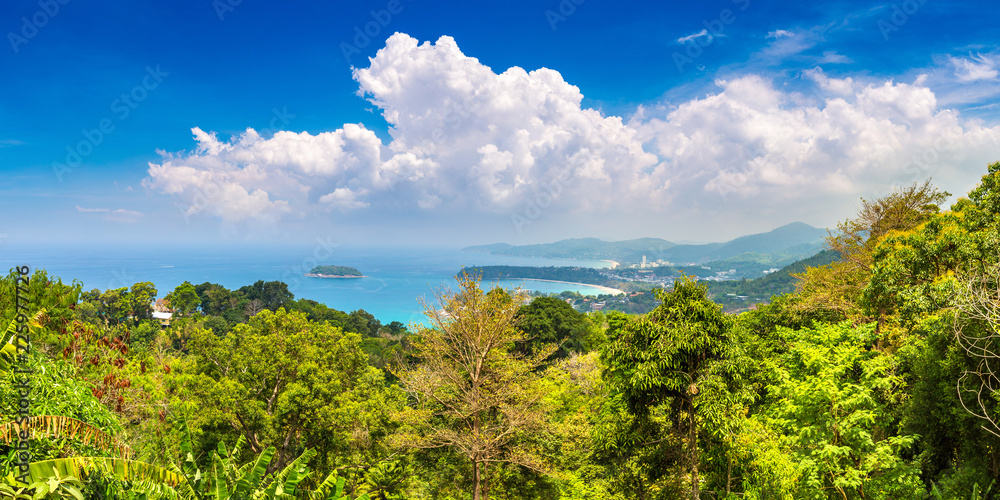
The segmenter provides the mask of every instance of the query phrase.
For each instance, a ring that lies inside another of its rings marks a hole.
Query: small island
[[[360,271],[355,268],[346,266],[324,265],[315,267],[309,272],[304,275],[308,277],[329,278],[362,278],[366,277]]]

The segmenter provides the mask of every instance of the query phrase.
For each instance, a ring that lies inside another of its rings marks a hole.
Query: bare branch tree
[[[403,418],[413,431],[400,444],[411,449],[450,448],[468,459],[472,466],[472,499],[477,500],[488,498],[488,469],[491,464],[516,464],[544,474],[546,469],[542,460],[524,443],[547,430],[547,413],[541,405],[541,392],[537,385],[537,368],[555,351],[555,345],[529,356],[518,355],[511,348],[527,339],[517,325],[517,310],[526,298],[519,289],[509,294],[499,287],[484,293],[476,279],[465,276],[458,279],[459,290],[454,293],[439,293],[435,307],[424,304],[431,325],[418,327],[415,353],[418,363],[399,369],[399,377],[414,403]]]
[[[1000,438],[1000,428],[997,417],[997,402],[994,395],[1000,388],[1000,380],[998,376],[1000,365],[1000,265],[992,265],[981,274],[971,274],[958,281],[958,292],[955,296],[957,312],[954,325],[957,341],[967,354],[978,361],[975,368],[963,372],[957,383],[959,399],[964,409],[971,414],[987,422],[981,427]]]

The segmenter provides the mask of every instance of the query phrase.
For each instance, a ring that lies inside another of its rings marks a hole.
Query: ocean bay
[[[125,287],[137,282],[154,282],[160,299],[185,280],[195,284],[211,282],[233,289],[259,281],[285,281],[296,299],[307,298],[347,312],[362,308],[384,323],[395,321],[406,323],[424,321],[419,297],[433,301],[435,291],[454,283],[454,275],[464,267],[480,265],[558,266],[608,267],[607,261],[514,257],[465,252],[454,248],[337,247],[328,252],[319,247],[267,247],[251,245],[218,247],[122,246],[66,247],[16,245],[12,243],[0,246],[0,264],[5,270],[18,265],[28,265],[33,269],[43,269],[67,283],[76,280],[82,281],[84,290]],[[505,287],[519,287],[548,293],[570,290],[587,295],[597,295],[601,289],[592,286],[527,280],[503,280],[497,283]],[[314,278],[302,276],[317,264],[331,264],[355,267],[368,277],[356,279]],[[314,256],[331,254],[319,263]]]

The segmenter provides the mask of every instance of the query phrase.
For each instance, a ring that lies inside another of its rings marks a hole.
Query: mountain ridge
[[[605,241],[595,238],[575,238],[560,240],[552,243],[528,245],[514,245],[499,243],[466,247],[462,251],[491,253],[497,255],[532,257],[611,260],[627,265],[641,262],[644,255],[649,263],[661,260],[677,263],[700,263],[723,260],[747,253],[767,255],[777,253],[786,253],[808,257],[822,250],[822,242],[828,231],[800,222],[793,222],[764,233],[758,233],[741,236],[725,242],[711,243],[696,245],[680,245],[664,239],[651,237],[617,241]]]

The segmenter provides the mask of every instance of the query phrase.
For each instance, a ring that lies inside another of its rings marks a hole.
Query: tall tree
[[[546,430],[546,414],[538,388],[540,375],[537,369],[555,348],[540,349],[533,356],[523,356],[512,350],[515,344],[526,340],[524,333],[517,327],[516,314],[525,297],[519,290],[512,295],[499,288],[484,292],[476,279],[464,275],[458,278],[458,292],[439,294],[437,306],[425,305],[430,324],[418,328],[414,354],[417,364],[400,369],[399,377],[411,397],[412,407],[404,418],[413,432],[404,438],[403,444],[414,449],[447,448],[466,458],[472,466],[472,499],[477,500],[488,498],[488,467],[498,464],[515,464],[539,471],[545,470],[542,463],[526,443]]]
[[[131,311],[135,322],[151,319],[152,315],[152,307],[157,295],[157,290],[152,282],[139,282],[133,284],[130,289],[131,303]]]
[[[530,352],[535,344],[541,344],[557,343],[559,347],[555,357],[565,358],[572,352],[582,353],[587,352],[593,348],[590,344],[593,327],[586,315],[577,311],[564,300],[554,297],[537,297],[529,304],[520,308],[518,314],[521,327],[532,340],[531,345],[525,347]]]
[[[242,287],[237,291],[250,300],[258,300],[264,309],[275,311],[279,308],[284,307],[290,309],[293,304],[294,296],[289,290],[286,283],[279,281],[267,281],[259,280],[252,285]]]
[[[656,290],[657,298],[663,302],[647,315],[632,318],[619,314],[609,315],[608,343],[602,354],[607,367],[605,376],[610,386],[612,398],[622,398],[631,417],[633,429],[646,434],[636,446],[643,447],[653,442],[669,443],[665,436],[655,434],[669,432],[669,427],[656,423],[663,413],[670,413],[678,431],[684,429],[679,437],[685,446],[684,463],[690,478],[690,499],[700,499],[699,465],[701,460],[698,446],[699,424],[699,400],[703,385],[712,375],[711,366],[726,355],[731,320],[708,298],[706,288],[687,278],[675,282],[672,291]]]
[[[197,293],[194,285],[187,281],[185,281],[168,294],[166,298],[174,310],[181,316],[185,316],[194,312],[200,304],[201,300]]]
[[[851,318],[857,324],[873,319],[878,319],[880,330],[887,312],[885,303],[868,301],[867,308],[856,307],[861,301],[862,291],[871,275],[875,248],[886,237],[896,232],[909,230],[916,227],[930,219],[939,212],[938,204],[944,201],[950,194],[936,189],[930,180],[894,190],[885,196],[870,200],[861,199],[861,207],[855,217],[839,224],[836,233],[827,237],[827,246],[841,255],[841,260],[828,265],[809,269],[798,276],[801,280],[797,287],[802,294],[798,307],[807,311],[832,310],[838,313],[841,319]]]

